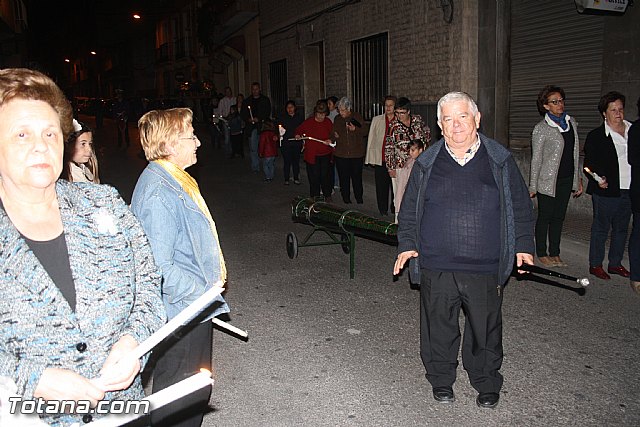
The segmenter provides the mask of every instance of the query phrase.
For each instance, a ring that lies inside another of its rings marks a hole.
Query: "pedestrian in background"
[[[565,110],[566,99],[564,90],[558,86],[547,85],[539,93],[537,99],[537,108],[543,118],[534,128],[532,134],[532,151],[529,190],[531,199],[537,196],[538,204],[538,212],[535,230],[536,246],[536,253],[541,264],[547,267],[564,267],[568,265],[560,258],[560,244],[563,224],[572,191],[575,197],[579,197],[583,192],[582,177],[579,167],[579,142],[577,124],[574,118],[568,115]]]
[[[232,94],[232,89],[228,86],[224,88],[224,97],[221,98],[218,103],[218,108],[216,114],[218,114],[221,119],[219,125],[223,134],[224,138],[225,155],[228,157],[231,156],[232,148],[230,138],[230,133],[229,129],[228,122],[230,111],[230,107],[236,103],[236,98]]]
[[[498,404],[503,378],[499,371],[503,360],[501,307],[504,287],[515,265],[533,264],[533,210],[525,182],[511,153],[499,143],[477,132],[481,116],[471,96],[461,92],[451,92],[440,99],[437,108],[438,123],[444,136],[417,159],[407,187],[399,214],[398,253],[393,272],[398,275],[406,262],[410,261],[409,272],[412,279],[420,285],[420,337],[421,355],[435,400],[444,403],[451,403],[456,399],[452,387],[455,381],[460,343],[459,316],[461,307],[466,317],[462,353],[463,364],[472,386],[478,391],[476,402],[480,408],[493,408]]]
[[[230,108],[228,123],[228,128],[229,128],[232,150],[230,158],[234,158],[237,156],[244,159],[243,146],[243,131],[244,123],[238,112],[237,106],[233,104]]]
[[[357,204],[363,204],[363,191],[362,176],[366,147],[364,138],[367,132],[364,120],[360,114],[352,110],[352,103],[347,97],[343,97],[337,103],[338,116],[334,119],[333,124],[332,136],[335,141],[334,159],[339,179],[341,195],[344,203],[351,204],[350,192],[352,187]]]
[[[263,121],[259,142],[259,156],[262,160],[263,164],[263,169],[265,176],[265,182],[270,182],[273,180],[275,172],[275,161],[277,156],[279,137],[276,133],[274,124],[272,120],[267,119]]]
[[[327,118],[333,123],[335,119],[339,114],[337,107],[338,98],[335,96],[331,96],[326,99],[321,101],[326,103],[328,109],[328,113]],[[335,162],[335,158],[332,158],[331,164],[330,166],[331,170],[330,174],[331,186],[334,190],[340,190],[340,180],[338,174],[337,167]]]
[[[603,124],[588,134],[584,145],[584,166],[601,178],[599,183],[591,173],[584,172],[588,179],[587,193],[592,195],[593,215],[589,254],[589,272],[602,280],[609,280],[612,273],[627,278],[631,275],[622,264],[631,214],[631,204],[629,192],[631,180],[631,167],[628,161],[628,132],[631,125],[624,117],[625,96],[619,92],[611,91],[602,96],[598,104],[598,109],[604,120]],[[611,229],[611,237],[608,255],[608,271],[603,270],[603,261],[605,254],[605,243]]]
[[[638,294],[640,294],[640,117],[631,125],[628,134],[628,161],[631,167],[631,172],[630,195],[633,219],[632,226],[632,230],[629,240],[630,284],[632,289]],[[640,116],[640,97],[637,102],[638,114]]]
[[[390,122],[385,144],[385,162],[391,178],[394,194],[397,190],[396,174],[398,169],[401,169],[409,158],[409,145],[410,141],[418,139],[423,142],[425,149],[429,146],[431,139],[431,135],[430,130],[419,115],[411,114],[411,102],[407,97],[402,97],[397,100],[395,108],[395,118]],[[396,223],[398,210],[396,207]]]
[[[124,98],[124,91],[121,89],[116,89],[116,98],[113,107],[113,112],[116,118],[118,134],[118,147],[121,148],[124,140],[125,148],[130,147],[130,140],[128,128],[128,121],[131,110],[130,102]]]
[[[249,150],[251,161],[251,170],[255,173],[260,173],[260,164],[258,152],[259,138],[260,129],[264,120],[270,117],[271,113],[271,103],[268,97],[262,94],[259,82],[254,82],[251,86],[251,96],[244,100],[240,110],[240,114],[245,124],[245,133],[249,141]]]
[[[397,190],[395,194],[394,203],[399,212],[407,183],[416,159],[420,156],[424,150],[424,143],[420,140],[414,140],[409,143],[410,157],[406,162],[403,168],[397,170]]]
[[[315,138],[305,140],[303,150],[304,160],[306,164],[311,197],[320,196],[321,192],[326,201],[331,201],[332,190],[330,174],[331,170],[331,162],[333,151],[331,144],[331,139],[332,123],[327,117],[328,108],[325,102],[319,101],[314,108],[314,114],[303,122],[295,131],[295,137],[300,139],[304,136]]]
[[[297,110],[296,103],[292,100],[288,100],[285,105],[285,109],[284,113],[280,119],[279,124],[284,131],[281,138],[281,149],[284,163],[283,170],[284,184],[289,186],[291,179],[291,172],[293,175],[293,182],[297,185],[301,184],[299,175],[300,169],[300,160],[302,148],[302,141],[295,139],[295,129],[305,120]]]
[[[385,143],[390,122],[395,118],[395,110],[396,96],[386,96],[384,100],[384,114],[373,117],[370,125],[367,144],[367,149],[365,157],[365,164],[373,165],[376,191],[376,197],[378,209],[381,216],[388,216],[389,208],[389,193],[394,194],[392,190],[391,179],[385,161]],[[395,208],[392,199],[391,206],[391,212],[395,213]]]
[[[327,118],[333,122],[334,122],[335,118],[338,116],[339,112],[337,108],[338,98],[335,96],[329,96],[325,101],[327,105],[328,109],[328,113]]]

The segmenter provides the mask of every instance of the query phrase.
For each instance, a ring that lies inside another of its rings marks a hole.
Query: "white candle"
[[[248,110],[250,114],[251,121],[255,120],[254,119],[252,112],[252,109],[250,105],[248,106]]]
[[[148,338],[137,346],[133,351],[134,358],[140,358],[153,349],[158,344],[173,332],[193,319],[205,309],[212,304],[215,298],[223,292],[222,282],[217,282],[215,285],[158,330]]]
[[[149,401],[149,410],[152,411],[193,393],[196,391],[213,384],[211,376],[211,372],[205,369],[201,369],[199,373],[193,375],[169,387],[151,395],[141,401]],[[91,427],[117,427],[128,423],[145,415],[144,413],[138,414],[134,413],[122,414],[106,416],[91,423]]]
[[[585,167],[584,170],[594,178],[598,184],[602,184],[604,181],[604,179],[597,174],[598,173],[593,172],[587,167]]]
[[[236,327],[232,325],[217,318],[213,318],[213,323],[238,335],[244,338],[248,338],[248,334],[247,332]]]
[[[213,381],[211,377],[211,372],[203,368],[199,373],[193,375],[169,387],[151,395],[146,398],[150,403],[150,407],[151,411],[166,405],[172,402],[188,395],[207,386],[212,385]]]

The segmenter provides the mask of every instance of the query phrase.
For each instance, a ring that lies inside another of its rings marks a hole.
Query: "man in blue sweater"
[[[526,184],[510,152],[497,142],[478,133],[481,115],[474,100],[466,93],[452,92],[439,99],[437,113],[444,138],[425,151],[416,161],[406,189],[398,219],[399,254],[394,266],[394,274],[399,274],[408,260],[411,280],[420,284],[421,306],[420,329],[421,355],[436,401],[446,403],[456,401],[452,386],[456,379],[457,357],[461,338],[458,322],[461,307],[466,316],[462,353],[463,364],[472,385],[479,393],[475,403],[482,408],[494,408],[498,404],[503,378],[499,371],[503,360],[501,306],[503,289],[513,268],[514,260],[519,267],[522,263],[533,264],[534,242],[534,215]]]

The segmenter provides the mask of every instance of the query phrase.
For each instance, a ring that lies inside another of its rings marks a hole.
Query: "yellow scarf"
[[[182,188],[193,200],[208,220],[218,248],[220,265],[221,277],[222,282],[226,284],[227,275],[227,271],[222,251],[220,245],[216,226],[204,199],[201,194],[197,182],[188,173],[173,163],[164,159],[154,160],[158,164],[162,167],[180,184]]]

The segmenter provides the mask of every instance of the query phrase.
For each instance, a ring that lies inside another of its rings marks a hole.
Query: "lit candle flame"
[[[584,167],[584,170],[590,175],[591,175],[598,184],[602,184],[604,181],[605,180],[596,173],[591,171],[588,167]]]

